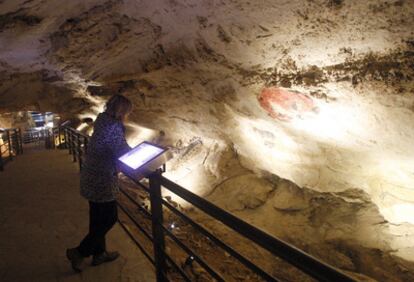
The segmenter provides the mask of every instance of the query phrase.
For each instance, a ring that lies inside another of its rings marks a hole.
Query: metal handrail
[[[0,145],[0,171],[4,171],[4,167],[7,162],[13,160],[13,156],[19,155],[23,153],[22,138],[21,132],[20,128],[10,128],[4,130],[1,138],[4,143]],[[3,139],[4,135],[6,135],[6,140]],[[5,157],[5,153],[8,153],[7,157]],[[5,148],[5,150],[2,149]]]
[[[168,202],[163,199],[163,205],[187,223],[191,225],[195,229],[215,244],[235,258],[244,265],[248,268],[252,269],[256,273],[267,281],[272,281],[273,277],[269,274],[264,271],[248,259],[239,253],[231,247],[224,243],[210,232],[187,216],[181,212]]]
[[[283,259],[314,278],[320,281],[352,281],[354,280],[337,269],[317,259],[295,247],[281,240],[276,238],[253,226],[227,212],[168,179],[159,174],[161,185],[190,203],[209,215],[255,243],[273,254]]]
[[[42,129],[36,128],[28,128],[30,129],[26,129],[23,133],[23,137],[22,139],[24,144],[31,143],[39,143],[42,141],[47,141],[47,139],[49,135],[50,128],[40,128]]]
[[[165,188],[225,225],[252,242],[319,281],[355,281],[354,279],[332,266],[275,237],[270,235],[240,219],[166,178],[162,176],[162,170],[158,170],[149,176],[149,188],[126,173],[123,173],[136,184],[143,191],[149,193],[151,204],[151,212],[147,211],[121,188],[122,193],[137,209],[142,214],[144,219],[151,220],[152,226],[150,233],[132,216],[128,209],[118,201],[118,205],[131,221],[145,236],[152,244],[154,253],[152,257],[146,252],[142,244],[135,238],[122,221],[118,220],[122,227],[149,260],[156,268],[157,281],[168,281],[168,269],[172,267],[184,280],[189,281],[188,276],[172,259],[165,249],[165,236],[169,238],[203,268],[216,280],[224,281],[223,277],[176,236],[164,225],[163,214],[163,207],[165,207],[178,217],[192,226],[199,232],[217,246],[221,248],[257,275],[266,281],[278,281],[278,280],[232,248],[170,204],[161,195],[161,189]],[[73,162],[78,161],[80,170],[82,168],[83,158],[87,153],[86,149],[90,137],[70,127],[57,128],[59,136],[59,145],[70,150],[69,154],[73,154]],[[63,130],[64,140],[60,139]]]

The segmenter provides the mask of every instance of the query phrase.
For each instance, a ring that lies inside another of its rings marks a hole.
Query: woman
[[[119,95],[115,95],[110,98],[106,104],[104,112],[98,115],[94,125],[94,131],[88,145],[86,157],[81,173],[80,182],[80,194],[89,201],[89,232],[76,248],[67,249],[66,253],[68,258],[71,262],[72,267],[75,271],[80,272],[83,258],[93,255],[92,265],[96,266],[102,263],[112,261],[118,258],[119,252],[107,252],[105,244],[105,235],[113,226],[117,220],[117,208],[115,199],[118,191],[116,160],[122,155],[131,149],[128,145],[125,139],[125,128],[123,124],[126,118],[132,110],[132,104],[126,97]]]

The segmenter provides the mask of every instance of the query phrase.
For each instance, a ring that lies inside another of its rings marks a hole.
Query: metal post
[[[78,141],[77,145],[78,155],[79,171],[81,171],[82,167],[82,149],[81,145],[80,138],[79,134],[77,134],[77,143]]]
[[[58,147],[60,150],[61,146],[61,129],[62,128],[58,127]]]
[[[68,141],[67,132],[67,128],[64,127],[63,129],[64,133],[64,148],[67,149],[68,149]]]
[[[76,162],[77,160],[77,153],[78,155],[77,149],[77,145],[79,142],[79,140],[78,135],[74,136],[72,134],[73,142],[73,147],[72,145],[73,151],[72,150],[73,156],[73,162]],[[76,138],[73,138],[74,137]],[[76,142],[78,143],[75,143]]]
[[[52,145],[51,141],[53,137],[52,138],[53,132],[49,132],[51,131],[48,129],[46,130],[45,128],[44,133],[44,134],[46,137],[45,141],[46,141],[48,149],[52,149]]]
[[[64,140],[65,142],[65,148],[68,149],[69,147],[69,139],[68,128],[65,127],[64,129],[65,133],[65,138],[64,136],[65,140]]]
[[[12,128],[10,137],[11,141],[11,149],[14,154],[16,153],[16,147],[15,149],[16,144],[15,139],[15,129],[13,129]]]
[[[72,154],[72,134],[70,130],[71,129],[67,129],[68,138],[69,154]]]
[[[166,272],[165,251],[165,245],[163,227],[162,229],[163,219],[162,203],[161,194],[161,186],[160,182],[161,172],[162,171],[158,170],[149,176],[150,192],[151,211],[152,217],[152,230],[153,240],[154,254],[156,270],[156,274],[157,282],[162,282],[167,281],[165,273]]]
[[[10,132],[9,130],[5,131],[7,132],[7,139],[8,145],[9,159],[12,160],[13,160],[12,150],[11,145],[11,139]]]
[[[21,128],[19,128],[18,131],[19,147],[20,154],[23,154],[23,148]]]
[[[16,155],[18,155],[20,153],[19,146],[18,134],[18,130],[16,129],[14,129],[13,142],[14,140],[14,147]]]
[[[45,147],[46,149],[50,149],[50,145],[49,144],[50,140],[50,136],[48,135],[50,135],[49,131],[46,131],[45,134]]]
[[[55,148],[54,143],[55,137],[55,133],[53,129],[52,127],[52,129],[48,129],[49,136],[50,148],[53,149]]]
[[[19,155],[20,152],[19,148],[18,137],[18,130],[16,129],[14,129],[14,133],[13,138],[15,144],[14,144],[16,155]]]
[[[52,132],[54,132],[53,139],[53,148],[54,146],[55,150],[58,145],[58,149],[60,146],[59,147],[60,143],[60,132],[58,128],[54,128],[53,127]],[[56,144],[56,138],[57,136],[58,140],[57,145]],[[56,137],[55,136],[56,134]]]

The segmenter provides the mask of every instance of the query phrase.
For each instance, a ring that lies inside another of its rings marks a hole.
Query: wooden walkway
[[[14,161],[7,164],[4,172],[0,172],[0,282],[31,281],[155,281],[154,269],[150,263],[124,232],[118,224],[109,232],[107,239],[108,250],[118,250],[121,254],[121,259],[95,267],[90,266],[90,259],[86,260],[86,266],[83,272],[79,274],[73,272],[65,255],[66,248],[76,246],[86,233],[88,229],[88,202],[79,195],[79,176],[77,163],[72,163],[67,150],[46,150],[39,147],[32,146],[24,148],[24,154],[17,157]]]

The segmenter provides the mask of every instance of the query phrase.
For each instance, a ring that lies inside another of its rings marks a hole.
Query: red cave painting
[[[261,106],[272,118],[284,121],[288,121],[295,117],[299,117],[302,118],[304,113],[312,112],[317,113],[318,109],[311,98],[302,93],[294,92],[275,87],[271,87],[267,88],[264,88],[261,93],[258,97],[259,102]]]

